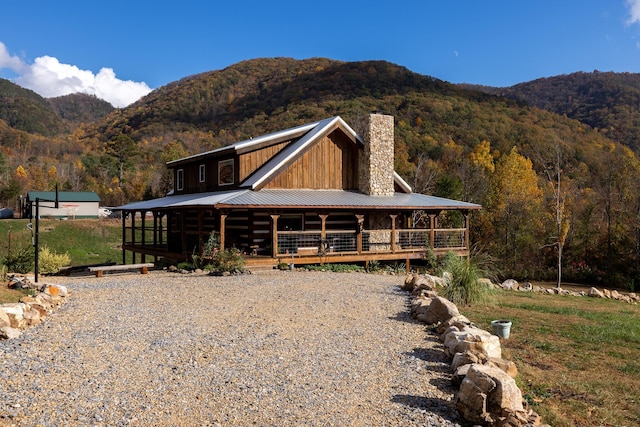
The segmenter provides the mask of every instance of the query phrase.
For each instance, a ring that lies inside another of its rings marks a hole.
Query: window
[[[180,191],[184,189],[184,170],[182,169],[178,169],[176,173],[176,187],[177,191]]]
[[[223,185],[229,185],[234,184],[234,159],[229,159],[227,160],[223,160],[218,162],[218,185],[222,186]]]
[[[282,214],[278,219],[278,231],[304,231],[304,219],[303,214]]]
[[[206,171],[204,163],[199,166],[199,182],[201,183],[205,182],[206,178]]]

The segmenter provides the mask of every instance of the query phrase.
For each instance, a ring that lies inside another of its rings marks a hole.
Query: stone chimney
[[[359,162],[359,191],[365,194],[373,196],[390,196],[394,194],[394,116],[378,114],[370,114],[363,119],[362,128],[358,130],[364,141],[364,151]]]

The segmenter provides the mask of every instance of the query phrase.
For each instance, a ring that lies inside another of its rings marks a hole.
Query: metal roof
[[[232,144],[227,146],[175,160],[166,163],[170,167],[199,158],[226,152],[245,152],[250,150],[255,147],[265,144],[276,143],[293,139],[298,138],[306,133],[326,120],[315,122],[280,131],[260,136]]]
[[[177,207],[194,206],[213,206],[225,200],[250,190],[236,190],[234,191],[227,191],[173,195],[161,198],[144,201],[135,202],[114,208],[117,210],[150,210]]]
[[[58,191],[58,198],[60,202],[100,202],[100,198],[96,192],[78,192]],[[35,201],[36,197],[42,200],[55,200],[56,195],[55,191],[29,191],[27,194],[27,198],[31,201]]]
[[[217,208],[245,208],[249,207],[260,208],[318,208],[351,209],[360,208],[365,209],[386,208],[409,209],[481,209],[480,205],[443,198],[413,193],[396,193],[392,196],[369,196],[355,191],[333,190],[303,190],[265,189],[259,191],[243,190],[170,196],[152,200],[132,203],[116,208],[120,210],[150,210],[168,208],[194,206],[209,206]]]

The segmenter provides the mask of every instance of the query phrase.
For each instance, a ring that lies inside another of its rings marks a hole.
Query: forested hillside
[[[640,74],[604,72],[596,71],[592,73],[582,72],[540,79],[506,88],[479,88],[485,91],[523,101],[530,105],[545,109],[583,122],[612,139],[633,149],[636,153],[640,153]]]
[[[473,240],[496,259],[504,274],[528,280],[555,277],[557,248],[563,248],[564,279],[571,280],[631,284],[637,275],[640,258],[640,159],[633,151],[606,137],[611,135],[567,116],[530,106],[525,102],[457,86],[381,61],[347,63],[320,58],[305,60],[278,58],[245,61],[225,69],[191,76],[162,87],[125,109],[114,110],[103,120],[85,124],[44,140],[33,131],[0,121],[0,203],[9,204],[28,189],[49,189],[58,181],[66,190],[97,190],[106,206],[163,195],[171,188],[164,162],[251,137],[339,114],[348,122],[375,111],[396,116],[396,170],[414,187],[414,191],[480,203],[485,208],[473,217]],[[60,109],[53,112],[61,120]]]

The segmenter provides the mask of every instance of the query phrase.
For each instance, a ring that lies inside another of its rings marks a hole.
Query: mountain
[[[51,137],[69,133],[76,127],[82,123],[90,123],[102,119],[115,108],[108,103],[94,96],[83,94],[73,94],[54,98],[46,99],[31,90],[23,88],[5,79],[0,79],[0,117],[8,126],[28,133]]]
[[[68,122],[74,127],[84,123],[93,123],[105,118],[110,113],[116,110],[109,102],[102,100],[93,95],[77,93],[48,99],[59,117]]]
[[[539,79],[505,88],[495,88],[476,86],[475,89],[525,102],[530,105],[578,120],[599,131],[609,138],[633,149],[636,153],[640,153],[640,74],[605,72],[595,71],[591,73],[582,72]]]
[[[23,88],[5,79],[0,79],[0,119],[4,120],[10,127],[30,133],[38,134],[46,136],[52,136],[60,133],[66,130],[63,120],[59,117],[55,110],[47,100],[34,92]]]

